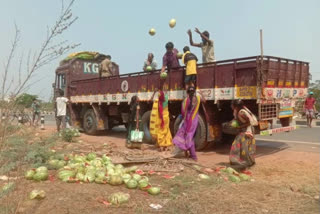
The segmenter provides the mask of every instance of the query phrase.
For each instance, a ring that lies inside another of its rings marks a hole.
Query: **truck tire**
[[[287,118],[280,118],[280,122],[283,128],[284,127],[290,126],[290,117],[285,117]]]
[[[72,121],[73,121],[71,117],[71,113],[69,108],[67,108],[66,117],[66,123],[67,121],[72,128],[73,125]],[[67,120],[68,117],[68,122]]]
[[[155,144],[156,143],[152,138],[149,130],[150,122],[151,111],[148,111],[144,113],[141,119],[142,127],[144,132],[144,136],[143,141],[145,143],[151,144]]]
[[[92,109],[88,109],[85,113],[84,115],[83,122],[83,128],[85,132],[86,133],[92,135],[96,133],[97,131],[97,120],[94,111]]]
[[[130,124],[126,123],[124,125],[127,131],[128,131],[129,125]]]
[[[206,132],[206,125],[205,121],[201,115],[199,115],[198,126],[195,135],[195,146],[197,151],[203,150],[208,144],[208,143],[206,140],[207,133]],[[178,132],[179,126],[182,121],[182,119],[181,117],[177,117],[175,121],[174,128],[174,135]]]

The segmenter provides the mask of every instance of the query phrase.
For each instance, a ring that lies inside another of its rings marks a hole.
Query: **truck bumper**
[[[296,129],[298,127],[296,126],[286,126],[288,127],[283,127],[279,128],[271,129],[260,131],[260,135],[264,136],[269,135],[275,134],[278,133],[291,131]]]

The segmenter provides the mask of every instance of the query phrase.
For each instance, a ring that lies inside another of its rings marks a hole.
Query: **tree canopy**
[[[16,101],[16,104],[25,108],[30,108],[34,99],[37,99],[38,97],[37,95],[33,95],[25,93],[22,94],[16,98],[15,103]]]

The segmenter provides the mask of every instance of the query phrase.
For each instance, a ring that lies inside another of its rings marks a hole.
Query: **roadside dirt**
[[[169,164],[163,164],[157,167],[168,172],[160,172],[150,176],[152,185],[161,187],[162,193],[158,196],[152,196],[140,190],[129,190],[123,186],[118,187],[98,184],[76,184],[64,183],[55,178],[56,171],[50,171],[53,179],[38,183],[19,178],[16,190],[5,200],[16,200],[18,207],[18,213],[143,213],[282,213],[320,213],[319,194],[320,190],[319,179],[320,162],[318,153],[302,152],[283,149],[258,148],[256,164],[251,170],[252,176],[251,181],[237,184],[227,181],[216,172],[209,173],[214,180],[207,182],[199,181],[197,171],[184,167],[182,172],[169,172],[182,170],[180,166],[176,167]],[[82,134],[75,143],[59,143],[54,149],[63,151],[67,153],[87,153],[91,151],[102,154],[107,154],[119,160],[131,155],[154,157],[160,154],[154,146],[144,145],[141,150],[130,150],[125,147],[125,133],[121,131],[114,131],[106,134],[102,133],[97,136],[90,136]],[[202,152],[198,152],[199,164],[213,169],[219,166],[228,164],[229,145],[216,145]],[[129,202],[120,206],[107,205],[103,204],[111,193],[119,191],[129,193],[131,197]],[[34,189],[43,189],[48,196],[42,200],[28,200],[28,193]],[[55,131],[52,127],[48,127],[45,131],[38,131],[43,138]],[[158,211],[150,207],[151,203],[163,205]],[[175,176],[167,180],[164,175]],[[147,163],[139,167],[148,167]]]

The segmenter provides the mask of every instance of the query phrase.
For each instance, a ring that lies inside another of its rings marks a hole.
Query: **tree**
[[[30,108],[34,99],[37,99],[38,96],[37,95],[33,95],[25,93],[22,94],[16,98],[15,103],[16,101],[16,104],[22,107],[26,108]]]
[[[54,111],[54,102],[50,101],[51,102],[41,102],[40,105],[40,109],[43,111]]]
[[[42,68],[69,51],[80,45],[81,44],[71,44],[66,40],[60,38],[78,18],[72,14],[72,7],[76,0],[68,0],[68,4],[65,4],[65,0],[61,0],[62,4],[61,10],[56,20],[51,27],[47,27],[47,33],[44,37],[37,50],[28,50],[27,55],[19,54],[20,59],[15,59],[17,52],[19,49],[19,44],[21,37],[21,32],[17,25],[15,25],[15,35],[12,41],[11,48],[5,63],[4,64],[4,70],[0,70],[0,74],[2,78],[0,84],[0,110],[1,114],[11,115],[9,114],[18,110],[22,107],[17,104],[21,103],[29,107],[30,96],[25,95],[20,97],[18,103],[16,102],[17,97],[28,90],[33,84],[34,78]],[[11,120],[5,120],[0,122],[0,151],[4,150],[9,146],[5,144],[6,140],[7,129]],[[18,65],[17,71],[13,71],[11,65]],[[10,97],[9,101],[5,101],[6,97]]]
[[[19,62],[13,62],[18,48],[21,37],[21,32],[17,25],[15,25],[15,35],[13,39],[11,47],[2,75],[1,95],[2,101],[10,93],[13,98],[15,98],[28,89],[33,84],[29,82],[35,77],[37,72],[46,65],[48,64],[62,55],[80,45],[81,44],[69,44],[68,40],[59,41],[59,37],[79,18],[73,16],[71,9],[75,1],[76,0],[69,0],[69,2],[65,7],[64,0],[62,0],[62,6],[60,14],[51,28],[47,27],[47,33],[40,47],[37,51],[29,51],[26,57],[22,53]],[[17,72],[11,72],[11,64],[15,64],[19,65]],[[25,68],[25,74],[21,71]]]
[[[59,40],[61,37],[79,17],[74,17],[71,10],[75,0],[68,0],[68,4],[64,4],[65,0],[61,0],[62,4],[61,10],[56,20],[51,27],[47,27],[47,33],[44,37],[43,41],[39,44],[39,48],[34,51],[29,50],[25,56],[23,53],[19,54],[20,59],[16,59],[16,52],[19,51],[20,34],[20,30],[15,24],[15,33],[8,56],[4,65],[4,69],[0,71],[1,78],[0,83],[0,109],[1,115],[11,116],[13,112],[20,110],[21,106],[30,107],[33,99],[38,96],[28,94],[24,94],[33,84],[34,78],[42,68],[61,56],[78,46],[80,44],[71,44],[66,40]],[[22,140],[23,134],[19,131],[22,126],[14,126],[11,119],[0,120],[0,175],[6,174],[8,178],[7,183],[11,182],[10,177],[11,177],[10,170],[15,170],[15,173],[22,174],[21,170],[26,164],[30,158],[30,154],[39,154],[41,148],[49,149],[46,147],[47,143],[41,142],[36,147],[32,147],[35,143],[29,144],[29,140]],[[17,213],[21,201],[24,200],[23,197],[17,197],[17,208],[12,204],[11,200],[1,204],[1,210],[5,213]],[[11,65],[19,65],[15,72]],[[4,197],[8,194],[4,192],[0,197]],[[15,182],[16,186],[20,182]],[[33,136],[28,136],[28,139]]]
[[[313,96],[316,100],[316,107],[317,111],[320,111],[320,80],[316,80],[314,83],[310,83],[309,88],[309,93],[311,90],[314,94]]]

